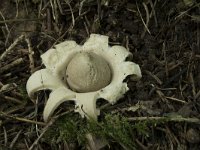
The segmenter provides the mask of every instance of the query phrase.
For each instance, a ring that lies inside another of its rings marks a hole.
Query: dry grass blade
[[[24,118],[14,116],[3,113],[5,112],[0,112],[0,116],[3,117],[4,117],[16,120],[22,122],[34,124],[43,125],[41,126],[47,125],[43,122],[40,122],[32,120],[31,120]]]
[[[144,9],[145,7],[146,15],[146,24],[143,18],[139,8],[137,2],[136,3],[137,9],[141,19],[144,26],[144,30],[141,36],[141,38],[144,38],[146,31],[150,34],[151,34],[150,30],[148,29],[149,17],[149,13],[148,8],[144,2],[143,5]]]
[[[155,9],[156,3],[157,5],[157,0],[155,0],[154,5],[152,1],[153,0],[149,0],[150,5],[152,9],[151,13],[150,14],[150,19],[153,13],[155,23],[155,27],[158,27],[158,23],[156,14]]]
[[[145,28],[144,29],[143,33],[141,34],[141,38],[144,38],[146,31],[150,34],[151,34],[149,29],[148,28],[150,17],[149,11],[147,5],[143,2],[142,4],[146,12],[146,21],[144,25]],[[141,14],[139,9],[138,7],[138,12]],[[142,16],[143,15],[141,15],[141,16]]]

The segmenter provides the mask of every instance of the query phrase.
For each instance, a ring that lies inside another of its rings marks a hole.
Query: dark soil
[[[73,40],[82,45],[87,39],[91,33],[96,33],[109,36],[110,45],[122,45],[132,52],[134,62],[140,65],[142,72],[142,79],[137,82],[129,81],[129,85],[130,91],[117,104],[112,106],[108,105],[102,109],[100,119],[104,118],[105,114],[118,114],[126,118],[130,124],[135,124],[143,122],[147,123],[148,136],[135,131],[132,141],[135,145],[135,149],[156,149],[167,150],[171,149],[190,150],[196,150],[200,149],[200,50],[200,3],[196,0],[177,0],[173,1],[165,0],[144,0],[140,1],[124,0],[81,0],[53,0],[49,1],[45,0],[1,0],[0,9],[0,106],[0,149],[29,149],[35,143],[35,149],[43,150],[50,149],[85,149],[85,145],[81,145],[78,141],[72,144],[62,139],[57,143],[47,143],[43,134],[52,125],[43,123],[42,114],[47,93],[43,92],[39,93],[36,105],[29,99],[25,89],[26,82],[30,75],[35,71],[45,67],[41,63],[40,55],[55,45],[65,40]],[[131,149],[122,142],[116,141],[111,137],[107,137],[109,144],[105,149]],[[69,111],[63,104],[60,108],[61,112]],[[6,50],[10,50],[3,58],[2,55]],[[99,101],[100,105],[104,105],[105,101]],[[30,55],[34,56],[32,61]],[[116,143],[120,147],[116,148]],[[57,125],[54,121],[53,126]],[[35,53],[31,55],[31,51]]]

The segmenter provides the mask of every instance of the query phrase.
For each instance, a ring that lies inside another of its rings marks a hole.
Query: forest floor
[[[15,0],[1,0],[0,9],[0,119],[0,150],[12,149],[13,150],[50,150],[97,149],[111,149],[115,150],[119,149],[166,150],[172,149],[185,150],[200,150],[200,3],[194,0],[144,0],[140,1],[124,0]],[[126,94],[124,98],[120,100],[114,105],[109,105],[103,100],[98,100],[98,105],[101,109],[101,114],[99,117],[99,122],[88,121],[81,118],[79,114],[73,112],[74,105],[68,103],[64,103],[56,110],[58,117],[53,117],[47,124],[43,120],[42,115],[45,103],[49,93],[43,91],[38,93],[36,102],[32,102],[28,96],[26,90],[26,83],[31,74],[40,69],[44,68],[40,56],[54,45],[66,40],[73,40],[82,45],[89,37],[90,33],[95,33],[109,36],[109,45],[121,45],[127,48],[133,55],[133,61],[141,66],[142,76],[141,80],[137,82],[129,81],[128,85],[130,89]]]

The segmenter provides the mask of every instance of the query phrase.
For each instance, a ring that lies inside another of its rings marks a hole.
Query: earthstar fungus
[[[91,34],[89,39],[82,45],[78,45],[75,41],[66,41],[59,44],[54,47],[43,54],[41,56],[43,62],[47,69],[42,69],[37,71],[31,75],[27,82],[26,88],[29,96],[33,97],[35,93],[40,90],[50,89],[52,91],[46,104],[44,110],[43,117],[46,122],[60,104],[66,101],[75,101],[75,111],[80,113],[82,117],[87,116],[85,117],[96,119],[100,112],[96,107],[96,100],[102,98],[113,104],[122,97],[129,89],[126,82],[123,81],[128,75],[133,80],[138,81],[141,77],[141,71],[139,66],[131,61],[127,61],[127,58],[131,58],[131,53],[121,46],[112,46],[112,47],[108,45],[108,37],[103,35]]]

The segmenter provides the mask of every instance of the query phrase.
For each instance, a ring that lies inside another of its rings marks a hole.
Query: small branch
[[[12,119],[23,122],[34,124],[43,125],[41,126],[47,125],[45,123],[32,120],[31,120],[24,118],[14,116],[6,114],[7,113],[1,112],[0,113],[0,117],[3,117]]]
[[[30,150],[34,149],[34,148],[38,143],[39,141],[46,132],[51,125],[55,122],[55,119],[51,119],[46,125],[43,129],[40,135],[39,136],[33,143],[29,149]]]
[[[11,150],[15,144],[19,138],[19,137],[23,130],[20,130],[14,138],[11,143],[9,147]]]
[[[0,10],[0,14],[3,19],[4,20],[6,29],[8,33],[10,32],[8,26],[5,21],[5,18],[2,12]]]
[[[6,56],[10,51],[11,53],[11,51],[18,43],[20,41],[24,38],[24,35],[19,36],[8,48],[7,48],[3,54],[1,54],[0,59],[1,62]]]
[[[178,116],[174,116],[176,117],[131,117],[127,119],[130,121],[148,121],[146,120],[151,121],[162,121],[171,122],[169,121],[174,122],[182,122],[195,123],[200,124],[200,119],[196,118],[186,118]]]
[[[35,19],[13,19],[0,21],[0,24],[10,23],[15,22],[21,22],[30,21],[34,21],[43,20],[43,18],[37,18]]]
[[[155,27],[158,27],[158,23],[156,15],[155,8],[154,8],[157,2],[157,0],[153,3],[155,4],[153,4],[152,0],[149,0],[150,5],[152,9],[150,16],[150,19],[153,13],[155,23]]]
[[[178,102],[185,104],[188,103],[186,101],[182,100],[172,97],[165,97],[165,98]]]
[[[22,60],[24,59],[20,58],[14,61],[9,64],[5,65],[6,66],[1,67],[0,73],[2,73],[10,69],[11,68],[20,64],[24,61]]]
[[[30,62],[30,65],[29,66],[32,74],[34,71],[35,66],[34,63],[35,65],[33,57],[34,53],[33,49],[32,49],[30,40],[28,38],[24,39],[26,40],[28,47],[29,54],[28,54]]]
[[[23,102],[18,99],[15,98],[10,96],[3,96],[5,95],[1,96],[1,98],[5,99],[7,101],[14,102],[12,103],[22,104]]]

